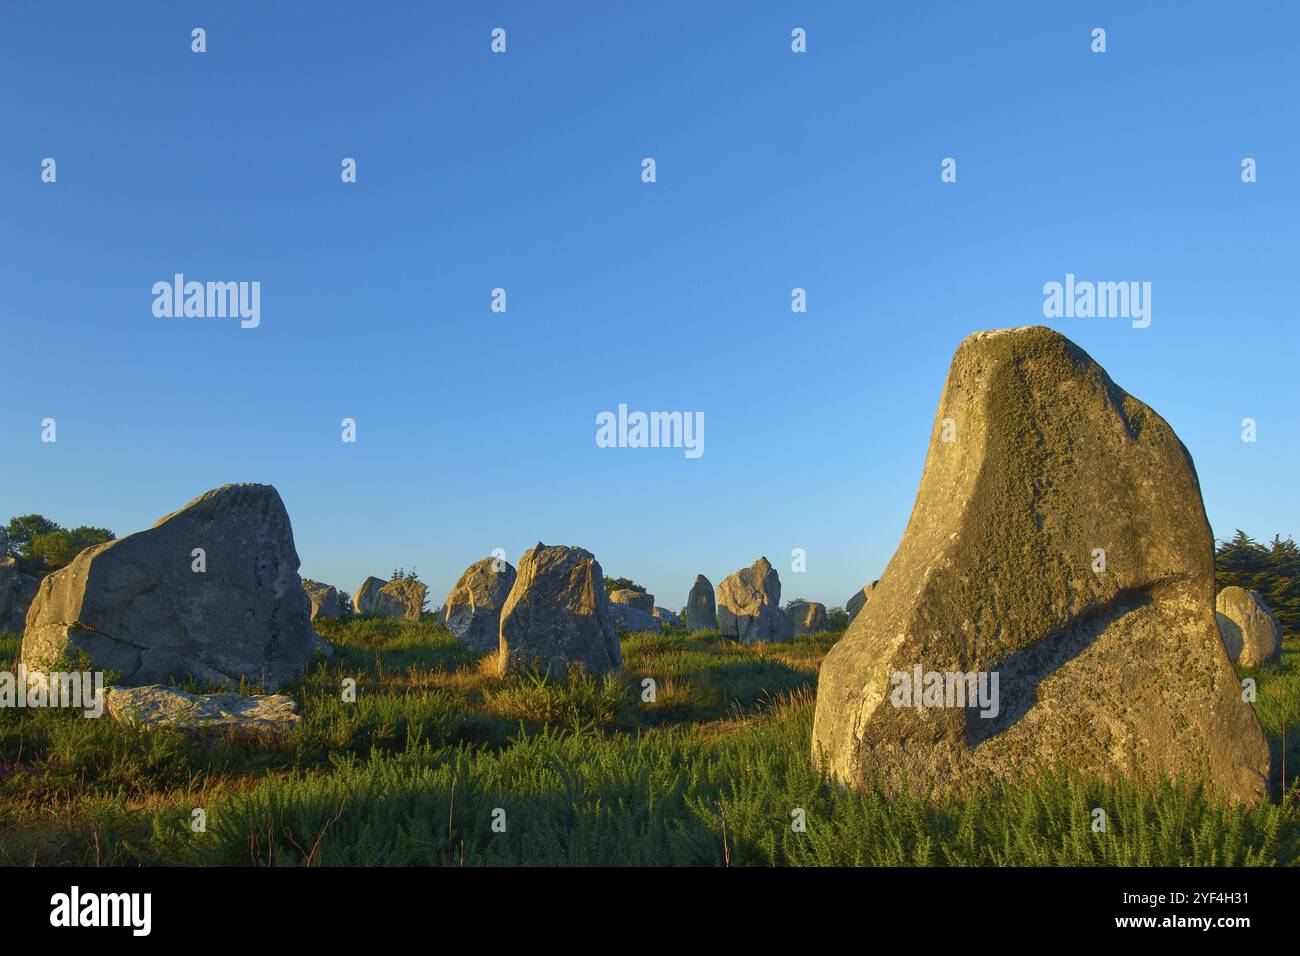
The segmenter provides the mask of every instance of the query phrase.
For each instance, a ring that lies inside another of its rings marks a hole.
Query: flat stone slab
[[[161,684],[130,688],[111,687],[106,690],[107,711],[117,720],[150,728],[163,727],[198,733],[231,731],[263,737],[278,737],[296,728],[300,721],[297,702],[288,695],[260,695],[248,696],[235,693],[193,694]]]

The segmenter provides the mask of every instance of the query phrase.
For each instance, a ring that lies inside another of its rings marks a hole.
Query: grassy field
[[[619,680],[578,679],[566,684],[496,677],[488,661],[469,654],[439,627],[424,623],[360,620],[320,625],[337,652],[288,689],[304,704],[301,727],[277,744],[230,738],[198,742],[176,732],[147,732],[65,711],[0,710],[0,862],[12,865],[684,864],[705,865],[1294,865],[1300,857],[1300,795],[1300,647],[1290,640],[1281,667],[1260,673],[1259,714],[1274,750],[1274,803],[1247,812],[1220,806],[1193,787],[1110,785],[1059,777],[998,787],[970,799],[929,800],[837,791],[811,769],[809,753],[817,665],[836,637],[816,634],[785,645],[739,646],[709,634],[631,635],[623,640],[625,671]],[[0,669],[13,670],[21,640],[0,633]],[[345,676],[358,680],[357,702],[343,703],[338,687]],[[1091,832],[1093,807],[1107,810],[1108,832]],[[656,701],[642,701],[642,678],[657,681]],[[206,812],[206,832],[191,832],[192,811]],[[1286,726],[1288,787],[1282,787],[1282,730]],[[807,829],[795,831],[799,810]]]

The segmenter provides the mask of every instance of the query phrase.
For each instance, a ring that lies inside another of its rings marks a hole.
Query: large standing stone
[[[825,605],[818,602],[810,602],[802,600],[790,601],[784,610],[792,625],[794,635],[822,632],[827,631],[828,623]]]
[[[780,607],[781,587],[778,574],[765,557],[760,557],[754,564],[725,578],[718,588],[717,601],[719,628],[722,637],[734,639],[742,643],[752,643],[760,641],[785,641],[793,638],[793,626]]]
[[[1258,591],[1249,591],[1237,586],[1229,586],[1220,591],[1216,599],[1216,616],[1223,642],[1231,659],[1244,667],[1252,668],[1279,660],[1281,653],[1282,627]]]
[[[127,686],[192,680],[202,684],[234,686],[243,678],[272,689],[300,674],[313,654],[317,639],[310,625],[310,604],[298,574],[299,563],[289,518],[278,492],[269,485],[237,484],[210,491],[147,530],[84,550],[66,567],[46,577],[29,612],[22,654],[27,665],[47,670],[61,658],[74,659],[84,651],[94,668],[119,673],[119,683]],[[202,549],[203,570],[195,570],[195,549]]]
[[[521,557],[517,577],[501,614],[500,651],[502,672],[537,668],[563,678],[571,664],[581,666],[587,673],[595,675],[620,672],[622,666],[621,651],[599,563],[590,552],[575,547],[547,546],[539,543]]]
[[[852,596],[848,601],[845,606],[850,624],[868,601],[878,582],[878,580],[866,585]]]
[[[311,620],[314,621],[318,618],[342,618],[342,607],[337,590],[332,586],[307,579],[303,579],[303,587],[309,599],[311,606]]]
[[[685,612],[685,624],[688,632],[709,631],[717,629],[717,613],[713,586],[705,576],[699,573],[690,591]]]
[[[493,651],[499,647],[499,631],[501,611],[516,579],[516,569],[507,562],[494,558],[484,558],[469,566],[457,582],[444,603],[443,618],[445,624],[452,634],[476,651]]]
[[[609,598],[612,603],[629,605],[648,615],[652,615],[654,611],[654,595],[632,589],[617,589],[610,593]]]
[[[656,616],[649,614],[630,604],[610,602],[610,609],[617,633],[659,633],[662,628],[662,621]]]
[[[820,666],[812,754],[835,779],[855,785],[962,791],[994,779],[1026,779],[1038,765],[1067,767],[1088,776],[1191,777],[1242,801],[1263,798],[1269,770],[1269,748],[1221,645],[1213,614],[1213,543],[1191,458],[1168,424],[1147,406],[1122,391],[1087,354],[1053,330],[1039,327],[972,335],[957,349],[934,423],[927,461],[907,530],[873,596]],[[932,674],[981,674],[999,679],[996,708],[968,709],[942,685],[936,699]],[[921,694],[908,691],[918,668],[923,675]]]
[[[388,581],[374,576],[369,576],[357,590],[353,598],[354,609],[358,615],[370,616],[379,615],[379,593]]]

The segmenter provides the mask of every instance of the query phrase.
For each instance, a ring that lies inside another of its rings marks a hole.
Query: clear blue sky
[[[765,553],[782,573],[783,595],[840,604],[890,560],[910,512],[942,383],[955,345],[974,330],[1042,323],[1043,283],[1065,277],[1152,282],[1153,324],[1142,331],[1117,318],[1049,322],[1087,349],[1123,387],[1167,417],[1194,456],[1215,534],[1298,535],[1297,305],[1300,193],[1300,7],[1293,3],[537,3],[283,4],[7,3],[0,14],[0,271],[4,401],[0,406],[0,519],[26,512],[133,533],[217,484],[272,482],[289,506],[305,574],[352,591],[366,575],[417,566],[437,605],[467,564],[500,546],[512,560],[538,540],[592,549],[608,574],[631,576],[678,609],[697,571],[719,579]],[[260,281],[261,328],[243,331],[235,320],[154,318],[150,287],[178,271],[196,279]],[[618,406],[705,412],[705,454],[596,447],[595,415]],[[790,52],[791,28],[807,28],[809,53]],[[1090,53],[1092,27],[1108,29],[1108,53]],[[340,183],[342,157],[357,158],[359,182]],[[790,313],[792,287],[807,288],[808,313]],[[40,443],[42,418],[58,420],[58,444]],[[940,160],[958,159],[958,182],[940,183]],[[207,28],[208,53],[190,52],[192,27]],[[506,288],[509,312],[490,312],[490,289]],[[489,32],[505,27],[509,52],[492,55]],[[1240,182],[1244,156],[1258,159],[1258,183]],[[358,443],[339,440],[344,416],[358,420]],[[1258,419],[1258,443],[1239,440],[1245,416]],[[45,156],[57,159],[58,183],[39,181]],[[807,550],[807,573],[789,573],[794,547]],[[657,159],[658,182],[640,182],[645,156]]]

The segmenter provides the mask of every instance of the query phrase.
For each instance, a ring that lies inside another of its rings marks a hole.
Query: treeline
[[[1259,592],[1281,623],[1287,636],[1300,635],[1300,548],[1294,540],[1277,535],[1270,544],[1261,544],[1239,529],[1231,540],[1221,542],[1216,550],[1216,583],[1220,589],[1234,585]]]
[[[114,533],[108,529],[85,526],[67,529],[41,515],[13,516],[5,527],[8,539],[8,553],[15,558],[19,571],[41,577],[67,565],[82,551],[89,547],[115,539]]]

